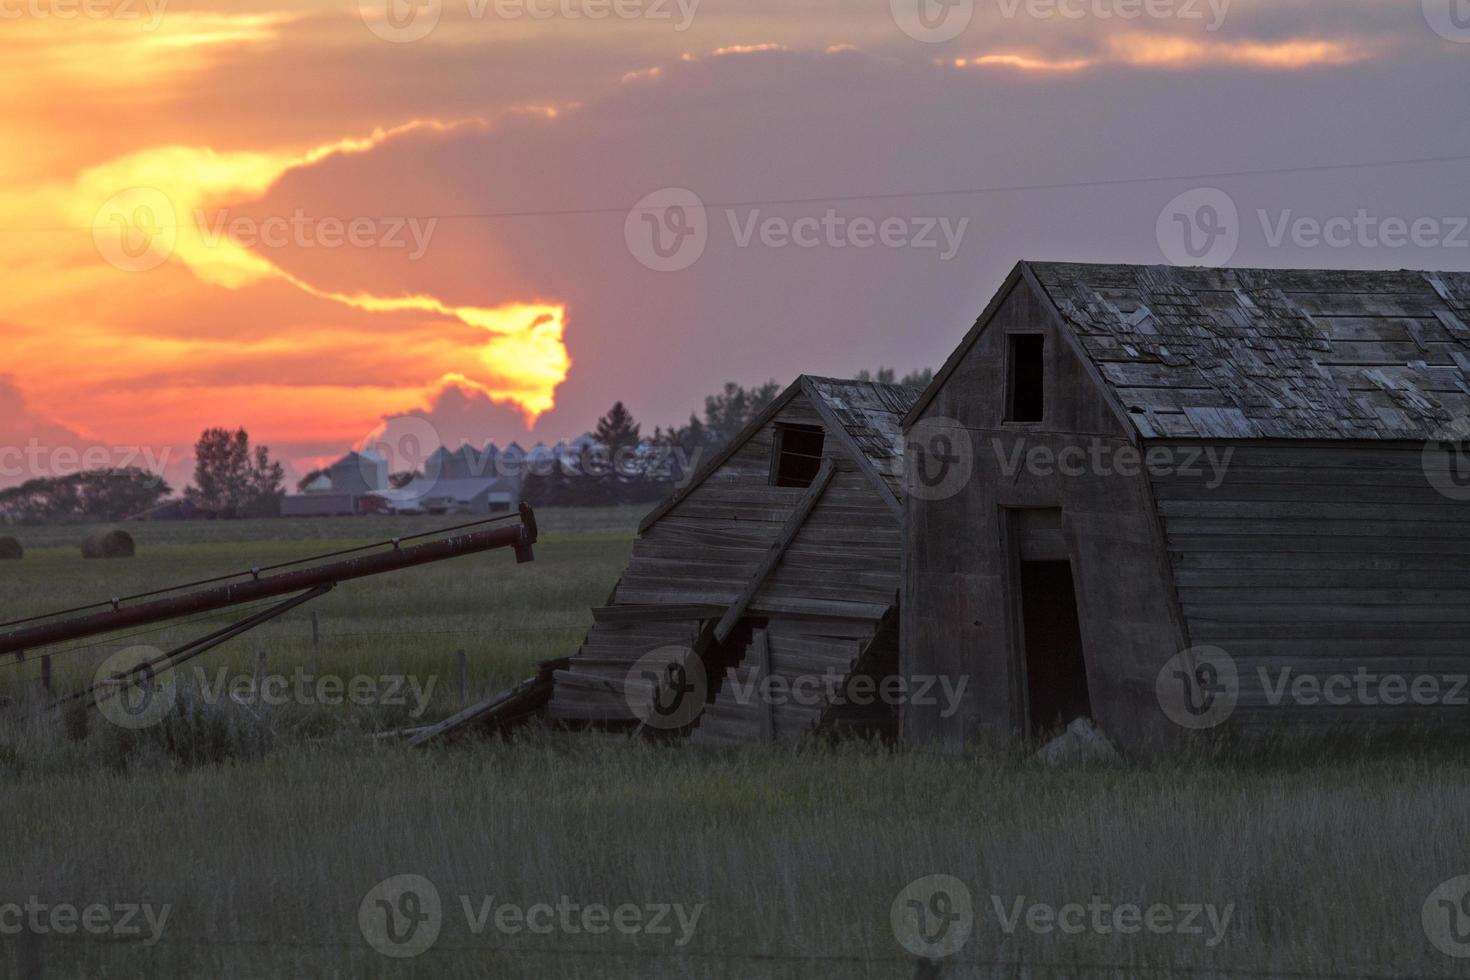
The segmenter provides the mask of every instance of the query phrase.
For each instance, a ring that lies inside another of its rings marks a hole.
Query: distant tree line
[[[0,521],[22,524],[62,520],[118,521],[149,509],[171,493],[171,487],[159,476],[137,467],[89,470],[57,477],[37,478],[0,492]]]
[[[583,454],[573,469],[557,465],[548,472],[528,471],[521,494],[533,507],[652,502],[663,498],[685,482],[771,404],[783,388],[774,380],[748,388],[728,381],[718,393],[705,397],[703,413],[691,413],[685,425],[657,428],[647,436],[621,400],[597,421],[592,433],[596,446]],[[87,471],[58,477],[40,478],[0,491],[0,522],[20,523],[74,519],[117,521],[148,511],[173,492],[161,476],[131,467]],[[183,495],[201,517],[230,518],[278,516],[285,491],[283,464],[270,458],[268,446],[252,446],[247,431],[210,428],[196,442],[194,479]],[[875,372],[860,371],[856,380],[924,386],[932,377],[932,371],[913,372],[896,381],[896,371],[881,367]],[[418,473],[392,474],[392,484],[399,488]],[[313,471],[297,483],[300,490],[325,471]]]
[[[652,502],[662,499],[687,482],[697,470],[770,406],[783,389],[774,379],[750,388],[728,381],[720,392],[706,397],[702,416],[693,412],[684,426],[656,427],[651,436],[644,436],[638,423],[620,400],[598,421],[593,432],[600,458],[569,473],[559,466],[550,474],[530,473],[522,486],[522,497],[533,506],[578,506]],[[860,371],[855,380],[916,386],[927,385],[932,378],[932,370],[913,371],[897,381],[895,370],[881,367],[875,372]]]
[[[926,368],[910,372],[898,379],[894,369],[880,367],[875,373],[871,373],[866,370],[859,371],[854,380],[869,381],[885,384],[896,384],[908,387],[915,387],[920,388],[927,387],[933,379],[934,370]]]

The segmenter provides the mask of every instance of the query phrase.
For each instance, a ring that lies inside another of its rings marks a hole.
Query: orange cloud
[[[89,224],[102,254],[124,269],[142,271],[176,259],[206,284],[236,290],[276,278],[313,297],[372,314],[423,314],[454,319],[485,332],[474,357],[484,369],[477,376],[447,369],[422,390],[434,389],[449,379],[482,392],[494,400],[515,402],[529,423],[554,406],[554,391],[566,378],[571,362],[562,341],[565,311],[559,304],[514,304],[491,308],[447,303],[431,295],[324,290],[285,270],[257,250],[227,233],[216,209],[260,199],[289,169],[312,165],[340,153],[363,153],[399,135],[425,129],[444,131],[455,127],[440,122],[418,122],[358,138],[346,139],[296,152],[221,152],[206,148],[174,146],[145,150],[81,173],[67,196],[71,219]],[[364,216],[361,220],[380,228],[411,226],[416,236],[433,230],[436,220]]]
[[[1280,70],[1292,70],[1328,65],[1340,65],[1367,58],[1368,52],[1361,47],[1340,41],[1320,40],[1292,40],[1277,42],[1200,40],[1192,38],[1134,34],[1110,38],[1108,44],[1114,60],[1141,67],[1184,67],[1225,64]]]
[[[1293,40],[1281,42],[1202,40],[1191,37],[1133,33],[1106,38],[1104,53],[1098,55],[1057,58],[1034,52],[995,52],[968,58],[956,58],[950,63],[957,68],[1003,67],[1037,73],[1072,73],[1090,68],[1114,64],[1143,68],[1183,69],[1227,65],[1282,71],[1353,63],[1371,57],[1367,45],[1327,40]]]
[[[1061,61],[1055,61],[1033,56],[1018,54],[991,54],[968,59],[958,58],[953,63],[956,68],[999,66],[1031,71],[1072,72],[1096,65],[1097,61],[1090,59],[1076,59]]]

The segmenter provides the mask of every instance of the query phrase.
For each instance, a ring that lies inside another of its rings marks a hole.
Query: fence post
[[[41,980],[44,976],[44,966],[41,935],[28,928],[22,930],[16,938],[14,946],[15,952],[14,959],[19,980]]]
[[[312,610],[311,615],[312,641],[312,654],[311,671],[314,676],[319,673],[320,649],[321,640],[319,620],[317,612]]]
[[[755,649],[755,659],[760,680],[757,690],[765,691],[767,682],[772,673],[772,661],[767,630],[757,629],[752,632],[752,644]],[[768,697],[765,704],[761,709],[761,737],[764,742],[774,742],[776,738],[776,707],[774,699]]]
[[[458,676],[459,692],[460,702],[468,701],[467,657],[464,648],[459,648],[456,653]]]
[[[52,692],[52,663],[50,654],[44,654],[41,658],[41,681],[44,692],[49,696]]]
[[[944,971],[942,962],[938,960],[932,960],[921,957],[917,959],[913,980],[939,980],[942,976]]]

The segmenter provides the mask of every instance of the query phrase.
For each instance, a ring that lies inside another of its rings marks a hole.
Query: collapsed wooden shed
[[[902,418],[919,392],[900,386],[802,376],[686,485],[642,520],[629,564],[576,654],[555,665],[547,715],[568,726],[621,730],[643,726],[629,682],[637,683],[636,664],[653,650],[688,650],[704,679],[704,698],[676,732],[699,741],[762,739],[789,741],[821,729],[846,728],[883,734],[893,731],[895,712],[869,696],[812,699],[812,692],[844,685],[854,676],[891,676],[897,669],[897,628],[901,549]],[[753,694],[748,684],[766,680],[760,694]]]
[[[1193,729],[1242,733],[1467,721],[1465,678],[1470,675],[1470,457],[1470,273],[1259,270],[1021,263],[904,420],[909,458],[902,654],[904,673],[974,678],[957,713],[906,709],[902,730],[916,740],[956,745],[977,736],[1036,737],[1080,714],[1127,746],[1140,746]]]

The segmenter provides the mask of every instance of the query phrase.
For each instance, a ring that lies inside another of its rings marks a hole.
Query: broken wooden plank
[[[552,692],[551,668],[566,661],[556,661],[542,667],[540,672],[509,689],[468,707],[435,724],[423,727],[409,739],[408,745],[416,747],[457,732],[471,725],[489,723],[515,716],[523,717],[540,708],[549,700]]]
[[[829,485],[836,470],[829,458],[823,461],[811,485],[781,529],[766,555],[745,587],[731,604],[714,628],[713,636],[716,643],[724,643],[744,614],[762,585],[779,563],[785,550],[795,538],[810,513]]]

